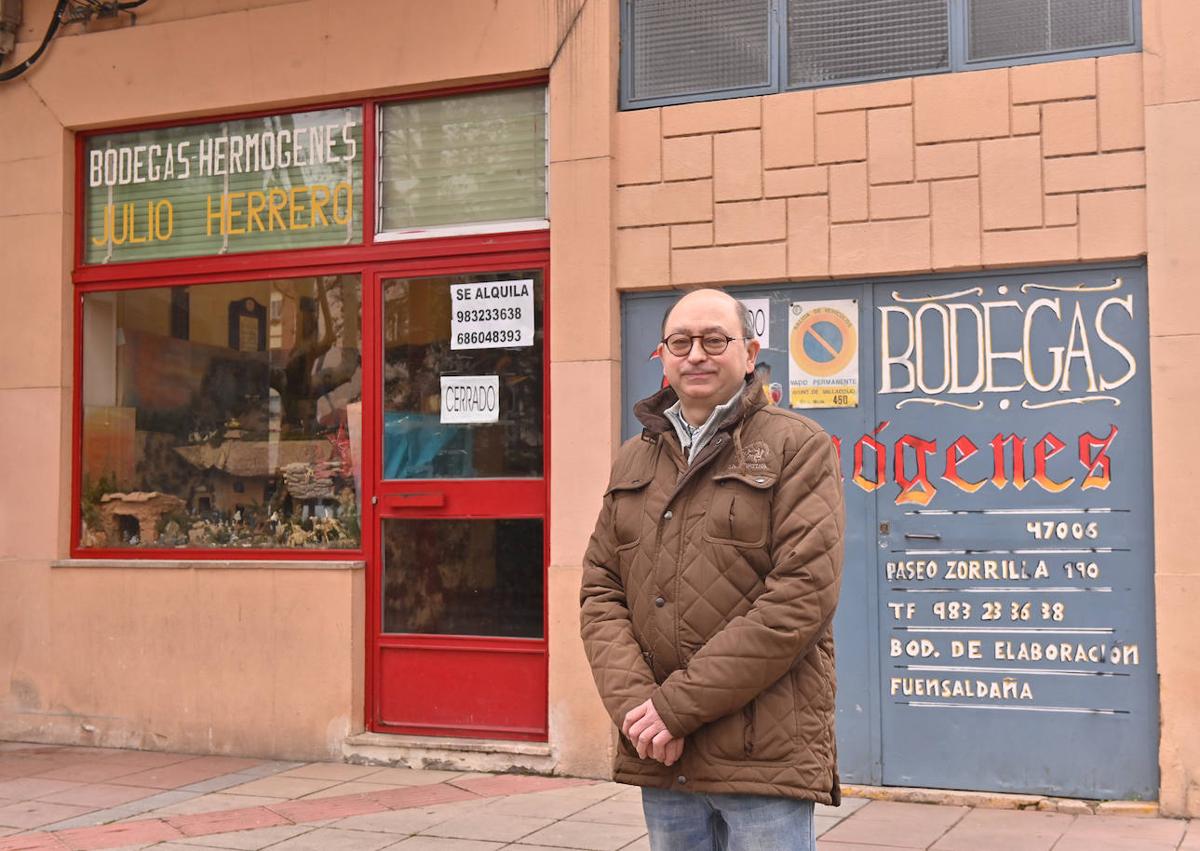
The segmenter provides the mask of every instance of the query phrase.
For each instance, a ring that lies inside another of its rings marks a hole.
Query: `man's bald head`
[[[738,393],[748,374],[752,373],[760,346],[755,337],[751,317],[742,303],[722,291],[711,289],[701,289],[686,294],[675,303],[664,318],[663,338],[686,337],[689,345],[685,353],[678,344],[674,352],[664,342],[658,350],[666,379],[678,396],[683,415],[694,427],[703,424],[716,407],[729,401]]]
[[[689,292],[676,299],[667,309],[663,317],[661,331],[664,338],[667,334],[667,327],[673,311],[687,300],[690,304],[694,300],[709,301],[727,304],[730,311],[731,327],[731,334],[733,328],[741,328],[741,336],[752,341],[756,336],[753,318],[749,310],[742,302],[725,292],[712,288],[704,288]]]

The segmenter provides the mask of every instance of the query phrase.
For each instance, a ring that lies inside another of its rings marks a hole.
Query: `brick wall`
[[[1146,253],[1142,55],[1128,55],[943,75],[619,113],[617,121],[616,282],[622,288],[786,279],[810,279],[1113,259]]]

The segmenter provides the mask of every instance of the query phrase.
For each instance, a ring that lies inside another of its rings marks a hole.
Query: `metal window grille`
[[[789,0],[787,30],[789,85],[796,86],[862,78],[899,75],[949,68],[949,18],[946,0]]]
[[[771,0],[634,0],[631,5],[626,36],[631,42],[630,84],[627,90],[632,100],[726,91],[763,86],[770,83],[771,41]]]
[[[623,0],[621,108],[665,105],[868,80],[1123,52],[1138,45],[1140,0]]]
[[[1130,44],[1134,38],[1131,0],[968,0],[968,61],[1008,58]]]

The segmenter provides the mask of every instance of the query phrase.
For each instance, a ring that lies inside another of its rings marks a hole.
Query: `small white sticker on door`
[[[441,386],[441,399],[440,422],[446,424],[479,423],[490,423],[497,422],[499,418],[499,375],[471,376],[444,376],[440,378]]]
[[[754,326],[756,338],[760,343],[762,350],[770,349],[770,298],[756,298],[754,299],[740,299],[750,313]]]

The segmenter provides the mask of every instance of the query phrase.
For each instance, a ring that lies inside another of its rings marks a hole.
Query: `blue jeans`
[[[814,802],[787,798],[749,795],[687,793],[648,787],[642,790],[643,806],[652,851],[816,851],[813,822]]]

